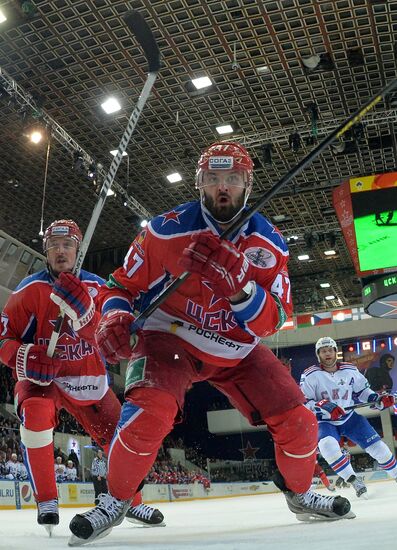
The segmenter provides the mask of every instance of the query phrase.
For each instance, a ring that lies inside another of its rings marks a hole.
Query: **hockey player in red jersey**
[[[94,302],[104,281],[99,277],[82,269],[79,278],[72,274],[82,237],[81,231],[73,220],[56,220],[44,232],[43,248],[47,258],[47,268],[24,279],[10,296],[1,315],[0,332],[0,361],[11,367],[17,380],[15,388],[15,402],[21,423],[20,432],[25,464],[27,468],[38,508],[38,523],[44,525],[49,533],[59,521],[57,494],[54,471],[53,431],[57,424],[57,412],[63,407],[78,420],[88,434],[107,452],[119,418],[121,407],[117,398],[108,385],[106,369],[95,344],[94,332],[99,318]],[[163,517],[159,511],[143,505],[138,493],[127,515],[146,524],[151,520],[161,524]],[[47,356],[47,348],[60,308],[65,312],[66,316],[53,359]]]
[[[125,399],[116,437],[112,443],[109,459],[108,500],[87,513],[75,516],[70,525],[73,535],[69,544],[80,545],[104,536],[121,521],[140,480],[150,470],[162,441],[181,416],[186,392],[194,382],[206,380],[225,394],[233,405],[254,425],[266,424],[273,437],[279,472],[275,483],[284,491],[289,508],[300,517],[314,516],[325,519],[338,519],[350,515],[350,503],[342,497],[320,496],[310,490],[316,456],[317,432],[315,415],[303,405],[304,397],[287,370],[269,349],[259,343],[261,337],[276,333],[293,309],[287,267],[288,249],[280,232],[263,215],[255,214],[226,241],[218,237],[244,209],[253,184],[253,162],[245,148],[236,143],[224,142],[211,145],[200,157],[196,178],[196,187],[200,193],[200,200],[184,204],[154,218],[133,242],[122,266],[111,275],[106,287],[102,287],[99,300],[103,315],[97,330],[97,342],[107,361],[113,363],[128,357]],[[143,329],[130,334],[130,328],[135,319],[132,305],[137,298],[148,302],[172,280],[188,270],[192,275],[154,311],[145,322]]]

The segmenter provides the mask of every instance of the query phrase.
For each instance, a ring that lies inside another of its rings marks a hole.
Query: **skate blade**
[[[52,537],[52,533],[55,526],[56,525],[50,524],[44,524],[43,526],[47,532],[50,538]]]
[[[125,519],[129,522],[135,525],[146,528],[165,527],[166,525],[164,521],[160,522],[162,523],[154,524],[148,524],[140,521],[136,519],[126,517]]]
[[[296,517],[299,521],[312,523],[316,522],[325,521],[338,521],[344,519],[353,519],[357,516],[351,511],[343,516],[330,517],[321,515],[317,515],[308,513],[296,513]]]
[[[110,528],[95,536],[93,535],[87,539],[82,539],[72,534],[68,542],[68,546],[72,547],[81,546],[100,539],[105,537],[106,536],[111,532],[113,527],[110,527]]]
[[[368,500],[369,498],[369,496],[367,492],[362,493],[361,495],[357,495],[360,500]]]

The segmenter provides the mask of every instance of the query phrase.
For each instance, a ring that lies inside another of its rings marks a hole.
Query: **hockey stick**
[[[122,159],[123,154],[126,150],[131,137],[157,77],[160,67],[160,53],[156,42],[151,30],[141,14],[137,11],[133,10],[126,14],[124,18],[129,29],[135,36],[144,51],[148,64],[148,75],[141,93],[129,119],[127,126],[122,137],[116,154],[104,179],[100,193],[82,242],[79,249],[74,270],[75,274],[78,275],[80,271],[87,251],[110,188],[113,182]],[[51,357],[53,356],[62,326],[65,314],[61,312],[57,319],[48,347],[47,355]]]
[[[394,79],[369,100],[343,123],[332,132],[314,149],[291,170],[282,178],[249,209],[245,210],[241,216],[233,222],[231,226],[220,234],[220,239],[225,239],[238,230],[276,194],[282,187],[288,183],[319,156],[334,140],[344,135],[348,130],[371,110],[387,94],[397,87],[397,79]],[[143,325],[144,321],[190,276],[190,272],[184,272],[159,294],[149,306],[137,317],[132,326],[132,330]]]
[[[369,406],[376,410],[380,411],[385,409],[377,409],[374,404],[373,402],[360,402],[352,405],[348,407],[344,407],[344,410],[347,411],[353,410],[355,409]],[[388,393],[386,392],[378,395],[383,396],[389,395],[393,396],[396,401],[397,396],[397,393]]]

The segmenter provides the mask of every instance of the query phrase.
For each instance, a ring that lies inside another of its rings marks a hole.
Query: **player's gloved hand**
[[[134,333],[131,334],[131,324],[135,321],[135,317],[132,313],[121,310],[114,309],[107,312],[100,321],[96,330],[96,340],[100,351],[104,356],[107,361],[111,364],[116,364],[122,359],[126,359],[130,357],[133,350],[136,346],[138,342],[138,335]]]
[[[335,403],[325,399],[323,399],[316,403],[314,412],[319,420],[331,420],[333,421],[338,420],[343,417],[346,413],[346,411]]]
[[[47,347],[45,346],[29,344],[23,344],[18,349],[16,357],[16,373],[19,381],[28,380],[36,384],[44,386],[48,386],[57,375],[62,363],[60,359],[56,357],[47,357]]]
[[[393,395],[387,394],[383,395],[376,394],[378,393],[372,393],[368,398],[368,402],[372,404],[371,408],[375,408],[379,410],[382,410],[390,407],[394,405],[395,401],[395,399]]]
[[[221,240],[219,237],[209,233],[200,233],[192,237],[192,243],[183,251],[183,255],[179,262],[182,267],[191,273],[197,273],[210,282],[215,294],[227,298],[236,294],[244,288],[251,279],[252,266],[244,254],[237,249],[232,243],[226,240]]]
[[[87,285],[77,277],[71,273],[65,273],[60,274],[54,283],[50,297],[52,301],[56,303],[65,314],[71,319],[73,328],[76,332],[89,323],[92,319],[95,313],[95,306]]]

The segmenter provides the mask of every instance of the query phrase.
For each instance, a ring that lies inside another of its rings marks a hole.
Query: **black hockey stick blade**
[[[124,17],[125,20],[128,27],[135,36],[145,53],[149,67],[149,72],[158,72],[160,68],[160,52],[151,29],[141,14],[141,13],[136,10],[130,10]]]

